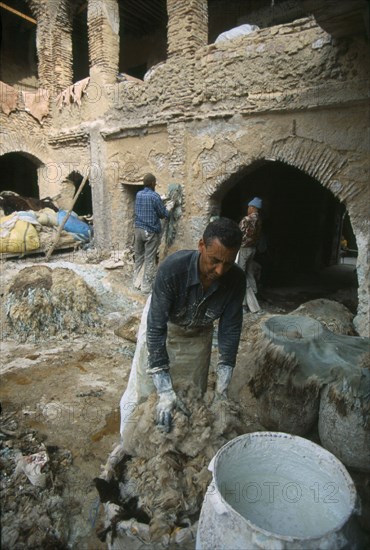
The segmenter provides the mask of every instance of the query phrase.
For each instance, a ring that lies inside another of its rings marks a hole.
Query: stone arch
[[[4,140],[0,145],[0,157],[8,153],[18,153],[26,157],[36,165],[37,169],[37,184],[39,197],[50,196],[55,196],[58,192],[58,182],[56,182],[54,173],[59,173],[58,163],[50,161],[45,148],[38,139],[30,139],[25,141],[23,136],[16,133],[10,133],[6,141]]]
[[[352,205],[353,199],[356,195],[367,192],[364,185],[358,182],[352,185],[346,185],[346,178],[342,175],[350,162],[349,158],[325,144],[308,139],[295,136],[273,141],[269,150],[258,156],[247,158],[239,153],[230,157],[229,161],[224,161],[221,172],[217,171],[214,177],[209,178],[203,192],[206,206],[204,217],[205,224],[213,214],[217,214],[217,206],[220,198],[232,187],[234,178],[239,174],[241,168],[246,171],[252,171],[265,162],[270,161],[279,161],[287,165],[298,169],[318,181],[322,186],[330,191],[339,201],[345,205],[351,218]],[[366,220],[360,219],[353,222],[354,228],[357,224],[361,232]]]
[[[22,151],[5,152],[0,157],[0,169],[2,176],[0,187],[0,191],[11,191],[23,196],[39,198],[40,194],[38,183],[38,170],[41,165],[40,161],[35,157]]]
[[[368,182],[360,180],[348,182],[345,171],[351,161],[350,157],[332,149],[328,145],[311,140],[294,136],[274,142],[270,154],[272,160],[278,160],[299,168],[315,178],[325,187],[330,190],[337,199],[346,206],[356,242],[357,250],[357,258],[356,271],[358,283],[358,300],[357,315],[354,320],[354,325],[360,335],[368,335],[370,328],[370,320],[368,311],[370,295],[370,289],[368,283],[370,272],[370,264],[368,260],[368,251],[370,243],[368,230],[367,207],[362,211],[358,207],[358,202],[367,204],[368,190]],[[359,195],[364,197],[364,201],[358,201]]]
[[[345,201],[347,197],[345,191],[343,184],[338,180],[338,176],[343,168],[347,165],[348,159],[343,155],[324,144],[307,139],[292,136],[281,140],[274,141],[269,151],[257,157],[249,158],[244,158],[241,156],[233,157],[229,163],[224,163],[222,173],[217,175],[212,182],[207,185],[208,203],[207,213],[212,209],[213,205],[209,202],[212,197],[223,189],[225,185],[228,185],[231,178],[236,175],[242,166],[246,169],[253,170],[259,165],[266,161],[279,161],[302,171],[318,181],[325,187],[329,189],[340,201]]]
[[[336,150],[326,144],[307,139],[294,136],[274,141],[271,146],[257,157],[247,158],[239,153],[231,157],[229,161],[224,164],[222,173],[218,172],[212,178],[208,178],[208,182],[204,187],[206,210],[204,223],[208,221],[211,215],[218,214],[217,210],[223,197],[232,187],[241,169],[252,171],[262,164],[268,162],[278,162],[299,170],[316,180],[323,188],[327,190],[347,209],[358,248],[357,268],[358,292],[358,306],[355,324],[359,334],[365,334],[369,329],[368,305],[369,297],[369,289],[366,281],[369,274],[369,263],[367,259],[367,251],[369,244],[369,237],[364,235],[364,228],[366,221],[363,214],[359,212],[354,199],[357,195],[366,193],[365,183],[360,180],[353,182],[347,174],[354,175],[351,171],[352,160],[350,156]]]
[[[308,139],[294,136],[280,140],[274,142],[270,151],[269,160],[275,160],[280,161],[297,168],[301,170],[317,180],[324,186],[328,188],[341,202],[346,198],[343,194],[343,187],[336,178],[348,161],[344,155],[324,144]]]
[[[24,195],[39,198],[49,196],[57,198],[59,192],[59,188],[55,181],[54,173],[58,173],[58,163],[52,162],[48,159],[45,149],[41,146],[37,140],[28,140],[26,143],[22,137],[15,134],[10,134],[6,142],[2,142],[0,146],[0,159],[9,154],[18,154],[31,162],[28,167],[26,162],[22,162],[15,168],[18,174],[23,171],[25,182],[21,185],[16,185],[17,189],[13,188],[12,190]],[[31,163],[34,165],[36,174],[33,173]],[[28,180],[29,186],[29,190],[27,187],[26,180]]]
[[[0,156],[1,156],[7,153],[19,153],[27,156],[36,163],[39,167],[46,164],[46,153],[45,148],[41,147],[38,140],[33,141],[29,140],[25,142],[24,135],[14,134],[16,133],[10,133],[5,140],[1,140],[0,145]]]

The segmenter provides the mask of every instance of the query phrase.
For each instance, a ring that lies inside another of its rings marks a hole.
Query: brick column
[[[54,67],[54,90],[58,93],[73,83],[73,63],[72,40],[72,28],[69,19],[67,19],[62,23],[58,20],[52,30],[53,57]]]
[[[38,66],[38,70],[39,86],[42,88],[53,89],[54,74],[53,57],[52,38],[50,30],[50,21],[48,17],[47,20],[38,21],[37,26],[36,42],[37,44]]]
[[[114,83],[118,72],[119,56],[119,12],[117,0],[89,0],[88,5],[88,28],[89,44],[90,74],[95,73],[103,82],[110,83]]]
[[[167,36],[168,46],[168,58],[178,55],[187,56],[192,56],[198,48],[207,45],[208,39],[208,13],[207,0],[167,0],[168,24],[168,32]]]
[[[38,64],[38,72],[40,87],[49,89],[53,94],[58,93],[72,83],[73,73],[72,42],[72,28],[69,13],[69,3],[64,0],[58,6],[58,10],[51,13],[48,9],[37,9],[37,42]]]

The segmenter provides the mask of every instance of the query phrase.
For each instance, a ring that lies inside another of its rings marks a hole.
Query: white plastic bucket
[[[356,505],[356,490],[353,482],[344,466],[335,456],[321,447],[301,437],[279,432],[256,432],[237,437],[222,447],[212,460],[209,468],[213,473],[213,479],[204,498],[198,527],[196,550],[294,549],[340,549],[347,545],[346,530]]]

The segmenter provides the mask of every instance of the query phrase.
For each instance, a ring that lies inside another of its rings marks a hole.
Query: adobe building
[[[369,335],[369,103],[369,37],[367,0],[91,0],[5,0],[0,7],[2,19],[0,145],[1,190],[12,190],[25,196],[58,197],[60,207],[68,207],[82,178],[88,174],[88,183],[76,206],[77,214],[93,214],[96,247],[108,250],[121,249],[133,244],[133,201],[146,171],[157,175],[159,193],[166,194],[171,183],[182,185],[183,203],[173,249],[194,247],[211,215],[225,215],[239,221],[250,198],[258,194],[264,200],[264,229],[269,255],[270,274],[317,270],[337,263],[342,233],[357,252],[358,308],[355,324],[360,335]],[[214,42],[221,33],[244,24],[255,25],[259,28],[241,37]]]

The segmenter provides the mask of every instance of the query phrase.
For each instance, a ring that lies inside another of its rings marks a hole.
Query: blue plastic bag
[[[89,225],[78,218],[78,215],[73,211],[65,224],[63,229],[68,232],[72,233],[76,239],[81,241],[86,242],[90,241],[91,237],[91,230]],[[62,225],[63,221],[67,215],[67,211],[63,210],[59,210],[57,215],[58,225]]]

